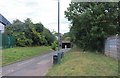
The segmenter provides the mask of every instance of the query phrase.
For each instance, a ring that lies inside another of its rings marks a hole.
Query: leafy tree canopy
[[[11,35],[16,37],[16,46],[22,46],[22,47],[26,46],[30,46],[43,45],[50,45],[54,42],[55,38],[55,36],[47,29],[46,29],[42,23],[38,23],[34,24],[28,17],[25,21],[24,19],[24,22],[22,22],[19,20],[18,19],[13,21],[14,22],[10,25],[12,26],[6,26],[5,31],[4,35],[5,34]]]
[[[104,46],[104,42],[107,37],[113,35],[120,34],[120,26],[118,24],[118,14],[119,10],[118,3],[116,2],[111,2],[113,3],[107,2],[88,2],[90,3],[84,2],[76,2],[78,3],[72,2],[69,6],[65,12],[65,15],[67,19],[71,22],[70,32],[72,39],[73,43],[74,42],[80,47],[86,50],[92,50],[103,51]]]

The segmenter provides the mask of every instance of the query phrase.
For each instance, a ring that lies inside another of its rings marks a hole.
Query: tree
[[[13,22],[9,27],[8,25],[5,29],[5,34],[11,35],[16,37],[16,46],[20,46],[23,47],[28,46],[32,46],[49,45],[54,42],[55,38],[55,36],[47,29],[46,29],[42,23],[38,23],[34,24],[28,17],[24,22],[22,22],[19,20],[18,19],[13,21]]]
[[[42,34],[46,37],[44,38],[48,41],[45,43],[51,45],[56,39],[56,38],[48,29],[44,28],[43,31],[43,33]]]
[[[64,33],[61,38],[63,41],[71,41],[71,37],[70,32],[66,32],[68,33]]]
[[[56,51],[56,50],[58,46],[58,41],[55,41],[51,44],[51,48]]]
[[[72,26],[71,25],[70,31],[72,38],[73,41],[80,47],[86,50],[93,50],[102,51],[104,47],[104,42],[107,37],[113,35],[120,34],[120,26],[118,24],[118,13],[119,9],[118,7],[118,3],[111,3],[103,2],[105,3],[101,2],[103,3],[97,2],[94,3],[90,2],[92,3],[80,2],[82,3],[78,2],[79,3],[72,2],[69,6],[71,7],[67,8],[67,11],[65,11],[65,15],[68,20],[70,21]]]
[[[40,23],[36,23],[35,25],[34,23],[35,29],[37,32],[43,32],[43,28],[44,28],[42,24]]]

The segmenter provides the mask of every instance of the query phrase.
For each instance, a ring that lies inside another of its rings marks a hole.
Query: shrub
[[[51,46],[52,49],[55,50],[56,50],[57,46],[57,41],[54,41]]]

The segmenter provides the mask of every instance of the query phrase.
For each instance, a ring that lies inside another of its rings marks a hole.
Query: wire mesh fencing
[[[16,42],[16,38],[14,36],[10,36],[5,34],[0,34],[0,47],[3,48],[9,48],[14,47]]]

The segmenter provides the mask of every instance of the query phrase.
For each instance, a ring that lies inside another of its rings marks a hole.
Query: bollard
[[[53,56],[53,64],[57,64],[58,62],[58,55],[56,54],[54,55]]]
[[[53,64],[60,64],[61,62],[61,53],[56,53],[58,54],[53,55]]]

